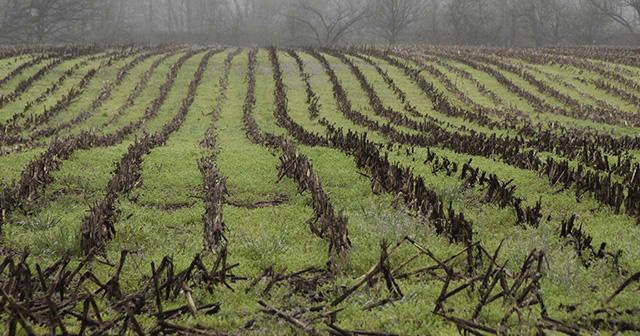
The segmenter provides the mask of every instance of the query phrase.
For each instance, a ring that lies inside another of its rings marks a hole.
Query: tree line
[[[0,0],[0,44],[49,43],[158,43],[169,42],[214,43],[242,45],[304,45],[327,46],[350,43],[384,43],[389,44],[412,43],[480,45],[527,47],[565,45],[636,45],[640,43],[640,0]]]

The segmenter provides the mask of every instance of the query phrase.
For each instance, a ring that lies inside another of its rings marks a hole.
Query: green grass
[[[18,84],[32,76],[36,73],[42,68],[52,61],[52,59],[44,59],[39,63],[28,67],[22,70],[22,72],[16,76],[15,76],[5,83],[0,89],[0,95],[7,95],[13,92]],[[10,70],[7,75],[15,69],[19,67],[15,65],[15,68]]]
[[[349,129],[355,132],[368,132],[366,128],[353,123],[346,118],[339,109],[333,95],[333,89],[329,77],[325,72],[321,64],[314,58],[306,53],[298,52],[304,63],[306,72],[311,76],[311,83],[313,90],[319,98],[319,118],[325,118],[338,127],[343,127],[345,132]],[[384,139],[380,135],[372,133],[371,136],[375,139]]]
[[[21,65],[29,61],[34,57],[37,57],[37,55],[20,55],[22,56],[10,57],[0,60],[1,67],[0,68],[0,77],[4,78],[4,77],[10,73],[15,69]]]
[[[15,110],[19,111],[25,108],[26,104],[42,94],[53,85],[64,72],[72,68],[76,65],[86,61],[88,57],[79,58],[64,62],[56,66],[52,69],[43,77],[34,83],[14,101],[4,106],[3,109],[8,110]],[[50,63],[50,61],[46,61],[43,65]],[[84,67],[82,67],[78,70],[81,72]],[[33,107],[37,108],[38,105],[34,105]]]
[[[148,69],[153,62],[158,58],[162,57],[162,55],[159,56],[151,57],[141,62],[131,69],[120,85],[114,87],[110,98],[103,103],[87,120],[83,122],[81,127],[75,127],[65,132],[73,134],[84,128],[97,128],[107,121],[117,112],[119,107],[124,104],[131,92],[136,86],[140,78]],[[125,118],[130,115],[136,115],[137,110],[145,111],[138,107],[139,108],[130,109]],[[148,86],[154,87],[151,81]],[[157,81],[161,83],[159,77]]]
[[[176,204],[193,204],[199,197],[202,181],[202,177],[198,168],[197,162],[205,153],[205,149],[200,146],[200,141],[204,138],[205,133],[211,122],[211,107],[214,103],[219,74],[214,67],[210,67],[204,75],[190,112],[182,127],[169,140],[166,145],[155,150],[146,157],[141,168],[144,182],[142,186],[133,192],[138,193],[141,204],[163,204],[167,205]],[[176,87],[188,87],[189,80],[183,77],[182,81],[176,83]],[[213,58],[210,62],[222,62],[225,53],[220,53],[217,58]],[[172,100],[180,100],[178,97]]]
[[[318,314],[307,309],[330,304],[379,262],[382,242],[389,244],[389,267],[403,273],[438,264],[403,238],[408,236],[442,260],[461,252],[466,247],[435,233],[434,223],[418,216],[397,195],[372,193],[368,170],[358,170],[353,155],[332,148],[295,145],[309,160],[335,210],[347,216],[351,249],[339,255],[328,254],[329,243],[311,232],[308,220],[315,218],[310,191],[300,192],[297,182],[287,177],[278,179],[281,150],[250,143],[243,127],[243,108],[247,87],[247,49],[234,58],[229,74],[229,86],[217,120],[213,115],[228,49],[211,58],[183,126],[142,159],[142,178],[130,194],[118,196],[114,239],[107,243],[106,260],[116,265],[122,250],[130,251],[119,283],[127,294],[136,292],[149,280],[151,262],[157,266],[166,255],[172,258],[176,272],[189,266],[195,255],[202,255],[205,265],[212,265],[217,255],[203,250],[203,182],[197,161],[213,156],[217,170],[226,178],[227,192],[223,210],[229,264],[238,264],[233,273],[247,278],[230,284],[233,290],[219,285],[211,293],[197,285],[192,290],[197,304],[220,302],[220,311],[212,316],[186,314],[171,322],[184,326],[210,328],[221,332],[252,335],[295,335],[303,332],[282,319],[263,312],[257,302],[262,301],[326,333],[326,325],[309,321]],[[319,62],[309,54],[298,51],[319,100],[320,117],[346,130],[366,134],[394,164],[410,167],[412,173],[473,224],[474,239],[491,254],[502,244],[496,263],[515,275],[532,249],[545,254],[540,283],[549,317],[582,326],[585,334],[599,333],[583,325],[596,309],[609,308],[620,310],[637,308],[637,284],[632,285],[607,305],[603,300],[640,268],[637,240],[640,230],[635,218],[616,213],[587,194],[577,202],[574,189],[560,191],[536,171],[520,169],[495,160],[436,147],[429,150],[461,165],[472,159],[472,166],[497,175],[501,181],[512,180],[523,206],[533,206],[541,198],[543,218],[537,228],[516,224],[514,208],[482,203],[483,187],[464,188],[458,172],[449,177],[442,171],[434,175],[431,163],[423,163],[428,149],[414,148],[412,154],[405,154],[408,147],[395,144],[393,150],[386,150],[387,139],[346,119],[337,108],[329,79]],[[157,116],[116,146],[77,151],[50,174],[54,179],[35,200],[24,200],[25,207],[7,214],[2,227],[2,247],[12,251],[30,250],[29,263],[50,264],[64,255],[72,256],[72,267],[81,259],[80,237],[82,221],[101,198],[118,162],[143,132],[155,133],[177,113],[204,52],[189,59],[180,70],[174,84]],[[374,330],[407,335],[450,335],[459,332],[454,324],[433,313],[444,282],[424,274],[396,280],[404,296],[392,303],[370,309],[364,308],[391,296],[383,280],[364,284],[335,307],[326,307],[323,313],[339,308],[336,325],[347,330]],[[454,61],[446,61],[466,71],[505,101],[505,106],[496,106],[469,81],[434,63],[438,69],[477,102],[491,108],[517,107],[537,122],[556,121],[575,128],[589,128],[631,135],[639,129],[618,127],[549,114],[539,114],[487,74]],[[257,55],[255,118],[261,130],[294,139],[274,121],[274,83],[268,50],[260,49]],[[325,134],[325,127],[309,116],[304,83],[292,57],[278,50],[290,117],[309,131]],[[606,252],[622,251],[619,267],[627,273],[617,274],[610,260],[595,260],[586,268],[567,239],[560,238],[560,222],[577,213],[576,225],[593,238],[592,246],[607,242]],[[494,131],[468,121],[433,112],[431,102],[401,70],[377,58],[372,58],[407,95],[407,101],[422,112],[449,124],[450,130],[461,127],[489,135]],[[159,55],[139,63],[93,117],[51,138],[68,136],[101,126],[119,109],[144,73]],[[537,78],[586,104],[593,103],[586,95],[606,100],[612,97],[576,80],[576,69],[551,65],[527,65]],[[156,96],[169,70],[185,50],[163,61],[153,74],[146,88],[121,118],[98,132],[106,135],[139,118]],[[326,268],[329,261],[333,268],[310,294],[294,290],[294,285],[281,280],[264,296],[269,279],[252,282],[267,269],[285,274],[309,267]],[[133,55],[101,69],[82,96],[46,126],[51,126],[67,120],[88,107],[104,84],[114,79],[119,68],[137,56]],[[354,109],[383,124],[388,121],[375,115],[357,79],[339,59],[324,53],[347,93]],[[0,187],[5,188],[18,178],[30,160],[37,159],[46,147],[40,147],[0,156]],[[385,105],[403,113],[403,106],[373,67],[358,58],[347,56],[360,68]],[[470,319],[481,295],[475,285],[446,300],[446,315]],[[540,307],[523,308],[521,322],[515,315],[506,322],[512,334],[535,334]],[[508,308],[500,299],[486,307],[476,321],[496,328]],[[92,261],[90,270],[104,282],[114,273],[114,266]],[[31,94],[45,88],[72,62],[66,62],[33,86]],[[422,70],[421,74],[457,106],[467,108],[435,78]],[[48,107],[82,77],[81,70],[43,104]],[[500,72],[542,99],[557,104],[511,73]],[[107,319],[119,316],[106,298],[97,299]],[[150,331],[157,321],[147,313],[137,317],[144,331]],[[202,147],[201,142],[213,126],[216,143],[214,148]],[[465,253],[450,261],[455,270],[466,269]],[[163,302],[164,310],[183,306],[184,297]],[[604,63],[630,76],[638,73],[637,69]],[[553,74],[576,87],[570,90],[551,79]],[[1,115],[12,115],[20,107],[18,103],[7,106]],[[69,320],[69,331],[79,332],[79,322]],[[541,158],[564,159],[556,154],[538,153]],[[467,279],[451,281],[449,290],[465,283]],[[2,89],[11,91],[18,82],[17,78]],[[406,128],[394,126],[399,132],[418,133]],[[98,65],[99,59],[88,64],[83,70]],[[512,129],[497,134],[517,135]],[[284,203],[265,204],[284,197]],[[575,312],[561,308],[575,304]],[[438,277],[447,277],[444,271],[436,270]],[[595,80],[594,72],[581,75]],[[477,274],[488,267],[487,258]],[[94,284],[86,283],[87,289],[98,289]],[[48,332],[40,325],[35,333]],[[0,142],[0,150],[12,149]]]
[[[94,77],[86,88],[82,95],[72,102],[69,107],[49,120],[48,124],[45,127],[56,125],[61,122],[70,120],[81,112],[86,110],[102,88],[108,81],[112,81],[115,77],[119,68],[132,59],[127,58],[112,62],[110,66],[106,66]],[[67,96],[72,88],[78,88],[82,79],[90,70],[99,68],[104,59],[99,59],[89,62],[89,64],[78,71],[74,72],[54,94],[50,95],[37,107],[31,109],[28,113],[36,116],[41,114],[45,109],[49,109],[56,105],[64,96]]]
[[[32,160],[37,158],[40,154],[47,149],[35,149],[30,151],[22,153],[11,153],[4,156],[0,156],[0,164],[3,168],[2,174],[0,177],[0,183],[10,184],[12,182],[20,179],[22,171],[28,164]]]
[[[100,134],[111,134],[127,124],[137,121],[145,114],[145,110],[149,108],[158,95],[160,87],[165,83],[167,73],[170,69],[177,61],[181,56],[180,52],[178,54],[170,57],[157,67],[151,76],[149,81],[135,101],[133,105],[127,109],[125,114],[114,122],[109,123],[107,126],[100,129]],[[115,102],[103,106],[98,115],[100,118],[96,120],[94,125],[100,126],[111,119],[118,110],[125,102],[130,92],[128,92],[122,96],[118,95],[119,99]],[[141,134],[139,128],[134,134]],[[139,78],[133,81],[138,82]]]

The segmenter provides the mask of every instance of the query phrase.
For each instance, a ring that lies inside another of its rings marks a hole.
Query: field
[[[392,48],[296,49],[173,46],[109,48],[71,46],[67,47],[0,48],[0,253],[0,330],[3,334],[364,335],[438,335],[465,334],[570,335],[640,333],[640,54],[632,49],[584,48],[515,49],[417,46]]]

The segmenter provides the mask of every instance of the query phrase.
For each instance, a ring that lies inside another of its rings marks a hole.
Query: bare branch
[[[622,15],[622,9],[625,7],[632,7],[636,13],[636,17],[640,16],[640,1],[636,0],[624,0],[620,1],[612,0],[589,0],[590,3],[598,10],[625,28],[637,39],[637,33],[635,29],[635,25]]]
[[[289,10],[285,16],[291,20],[300,23],[304,26],[309,29],[318,44],[323,45],[332,45],[338,43],[346,38],[359,28],[359,23],[362,23],[369,13],[368,6],[363,3],[344,0],[339,0],[326,3],[318,2],[312,2],[305,0],[299,0]]]
[[[402,33],[408,29],[409,27],[423,18],[426,11],[426,2],[421,0],[376,0],[373,7],[372,26],[374,34],[385,39],[389,44],[395,44]]]

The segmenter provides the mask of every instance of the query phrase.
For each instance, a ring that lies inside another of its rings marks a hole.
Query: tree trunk
[[[175,26],[176,22],[174,20],[174,13],[172,4],[171,0],[166,0],[167,22],[167,27],[169,32],[174,32],[175,30]]]
[[[154,13],[153,0],[149,0],[148,8],[147,25],[147,31],[149,35],[150,36],[153,32],[154,28],[153,24],[154,20]]]
[[[118,4],[117,15],[116,22],[119,24],[123,24],[125,21],[126,23],[126,14],[125,10],[126,2],[125,0],[120,0]]]

